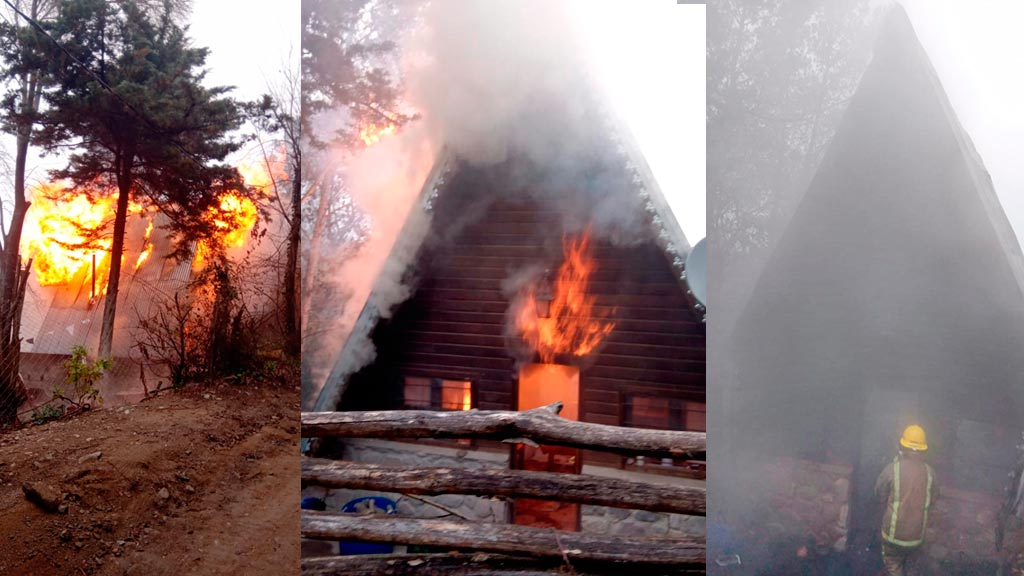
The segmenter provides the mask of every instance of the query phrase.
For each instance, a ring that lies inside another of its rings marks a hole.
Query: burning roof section
[[[105,190],[71,190],[63,182],[38,184],[32,191],[32,200],[23,237],[23,251],[32,263],[22,317],[22,351],[28,353],[65,355],[77,344],[92,350],[97,349],[110,267],[111,229],[117,196]],[[163,300],[187,289],[194,269],[201,268],[206,246],[200,243],[193,246],[192,257],[179,261],[171,257],[175,247],[163,230],[170,221],[155,208],[130,202],[126,228],[112,353],[117,359],[130,356],[137,337],[139,320],[151,317]],[[232,193],[222,195],[218,206],[211,208],[208,216],[221,235],[220,240],[228,250],[244,246],[258,217],[254,201]],[[248,184],[258,190],[265,189],[269,178],[267,164],[243,164],[239,168]]]
[[[66,278],[46,281],[33,269],[26,294],[22,323],[22,351],[28,353],[68,355],[74,345],[83,345],[91,351],[97,348],[102,318],[106,277],[103,268],[105,254],[98,252],[96,270],[94,274],[92,253],[83,250],[81,268],[74,268]],[[130,216],[127,228],[116,324],[112,346],[113,357],[126,358],[132,353],[138,319],[149,317],[151,309],[164,297],[185,290],[191,280],[192,260],[178,262],[166,257],[172,250],[169,240],[158,231],[165,218],[154,214],[152,220],[139,216]]]

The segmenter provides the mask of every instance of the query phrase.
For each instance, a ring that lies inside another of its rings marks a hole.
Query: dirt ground
[[[0,435],[0,575],[159,575],[297,574],[299,566],[299,391],[296,386],[276,384],[250,386],[222,384],[167,393],[134,405],[91,411],[71,418]],[[25,482],[51,496],[55,505],[67,506],[65,511],[47,512],[25,497]]]

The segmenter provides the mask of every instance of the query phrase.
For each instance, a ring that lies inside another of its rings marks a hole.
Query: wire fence
[[[39,354],[28,352],[20,352],[0,361],[0,431],[34,423],[41,423],[101,405],[116,405],[139,400],[171,386],[165,367],[158,362],[148,362],[142,358],[116,358],[110,369],[105,371],[101,379],[94,383],[95,396],[91,396],[84,387],[77,389],[74,383],[68,383],[68,364],[72,358],[71,354]]]
[[[0,429],[7,428],[18,424],[21,415],[19,411],[26,405],[30,403],[32,396],[20,372],[21,353],[17,350],[7,351],[0,351]]]

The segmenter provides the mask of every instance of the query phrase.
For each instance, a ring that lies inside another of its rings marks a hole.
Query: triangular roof
[[[428,234],[432,207],[439,194],[443,193],[460,161],[452,151],[446,147],[440,153],[417,198],[416,203],[393,246],[354,325],[323,386],[318,393],[313,411],[327,411],[337,409],[348,378],[369,361],[365,356],[365,347],[352,343],[368,339],[381,317],[389,314],[391,310],[382,310],[378,296],[381,285],[403,275],[408,258],[394,256],[417,253]],[[606,129],[608,144],[615,147],[616,156],[622,160],[624,168],[650,219],[653,236],[668,258],[680,282],[685,284],[685,259],[691,247],[632,135],[621,120],[614,116],[603,103],[597,103],[597,114]],[[704,309],[694,302],[700,311]],[[389,280],[381,280],[386,275]]]
[[[920,393],[922,399],[960,399],[963,417],[1020,414],[1014,393],[1024,375],[1024,296],[1024,258],[979,155],[960,124],[903,8],[895,5],[882,24],[873,57],[816,174],[767,263],[733,333],[733,354],[742,388],[725,414],[756,427],[756,414],[787,423],[785,443],[809,447],[828,430],[830,439],[858,430],[864,415],[842,402],[862,402],[865,387],[891,388]],[[820,418],[806,411],[811,405]]]

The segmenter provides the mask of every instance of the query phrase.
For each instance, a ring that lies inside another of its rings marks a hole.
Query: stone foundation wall
[[[995,554],[996,519],[1001,504],[987,495],[944,488],[940,485],[940,496],[930,512],[927,539],[929,546],[929,555],[936,560],[942,560],[960,553],[973,557],[987,557]]]
[[[732,480],[730,507],[733,512],[722,519],[748,552],[772,550],[784,542],[788,553],[800,546],[813,545],[821,552],[828,551],[845,552],[847,545],[851,465],[829,464],[791,458],[757,459],[753,454],[745,459],[745,477]]]
[[[839,464],[827,464],[795,459],[782,458],[752,466],[750,476],[759,486],[748,495],[744,505],[748,514],[737,523],[743,540],[754,545],[779,541],[791,536],[795,542],[813,539],[820,550],[844,551],[847,544],[851,466]],[[995,555],[996,523],[1000,502],[987,494],[953,489],[942,484],[940,477],[939,496],[929,513],[929,525],[926,540],[928,554],[935,562],[962,556],[974,558],[987,558]],[[1008,533],[1005,547],[1012,553],[1014,545]]]
[[[784,516],[784,523],[803,534],[812,535],[819,547],[827,547],[837,551],[845,551],[847,543],[851,466],[839,464],[830,464],[794,459],[780,459],[766,465],[760,472],[770,483],[772,488],[769,498],[770,505]]]
[[[472,520],[493,523],[507,523],[509,515],[508,505],[504,501],[472,496],[456,495],[426,496],[419,500],[399,494],[375,491],[340,489],[328,489],[318,486],[310,486],[302,491],[302,497],[316,497],[325,500],[327,510],[338,511],[348,502],[354,499],[367,496],[381,496],[395,501],[397,514],[421,518],[437,518],[449,516],[448,512],[427,502],[434,502]],[[359,439],[346,442],[342,455],[344,460],[366,463],[431,467],[508,468],[508,456],[489,452],[385,441]],[[302,544],[303,555],[307,557],[338,554],[338,544],[333,542],[304,540]],[[397,546],[394,551],[403,552],[405,547]]]
[[[581,531],[595,533],[628,536],[656,536],[679,537],[690,535],[702,535],[705,531],[705,517],[651,512],[647,511],[584,505],[581,509]]]
[[[70,359],[70,355],[23,353],[20,366],[20,370],[28,395],[28,400],[20,407],[19,411],[28,411],[51,400],[54,385],[67,386],[63,384],[67,374],[65,363]],[[139,402],[145,395],[140,376],[139,366],[129,358],[115,358],[113,368],[97,384],[105,407],[114,407]],[[147,367],[146,372],[147,386],[151,392],[159,386],[169,387],[170,383],[166,378],[157,374]],[[26,414],[25,419],[31,418]]]
[[[461,467],[473,469],[486,468],[508,468],[508,456],[496,453],[425,445],[421,447],[410,443],[389,442],[368,440],[356,440],[346,443],[342,458],[347,461],[380,464],[425,467]],[[508,507],[505,501],[473,496],[455,495],[427,496],[419,500],[398,494],[375,491],[336,489],[330,490],[319,487],[310,487],[303,491],[303,497],[314,496],[322,498],[326,501],[328,510],[339,510],[350,500],[366,496],[383,496],[396,502],[398,514],[423,518],[438,518],[450,515],[444,509],[431,505],[425,501],[435,502],[440,505],[474,521],[504,523],[508,521]]]

